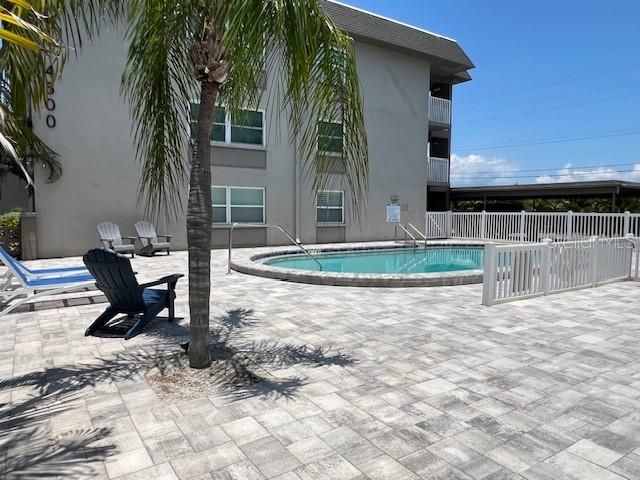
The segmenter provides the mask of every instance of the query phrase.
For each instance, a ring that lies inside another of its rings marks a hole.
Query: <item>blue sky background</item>
[[[457,86],[454,91],[453,149],[454,159],[452,166],[454,184],[526,183],[616,178],[640,181],[640,0],[605,2],[590,0],[345,0],[349,4],[456,39],[475,63],[471,82]],[[564,139],[600,136],[584,141],[500,147],[505,144],[526,143],[543,139]],[[630,136],[618,134],[634,131]]]

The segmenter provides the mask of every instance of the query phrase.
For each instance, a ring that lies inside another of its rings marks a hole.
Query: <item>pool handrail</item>
[[[424,234],[417,228],[411,223],[407,223],[406,226],[407,227],[411,229],[419,235],[424,241],[424,246],[426,249],[427,243],[427,238],[425,234]]]
[[[260,224],[232,223],[229,233],[228,262],[228,274],[231,273],[233,238],[233,232],[235,228],[274,228],[280,231],[295,245],[300,249],[319,266],[319,270],[323,272],[322,264],[298,241],[293,238],[281,225],[273,224]]]
[[[406,245],[406,240],[407,234],[413,241],[414,247],[417,247],[417,240],[414,235],[405,228],[406,227],[399,223],[395,225],[398,226],[405,234],[405,243]]]

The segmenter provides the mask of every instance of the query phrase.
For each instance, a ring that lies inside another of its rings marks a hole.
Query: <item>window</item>
[[[213,126],[211,132],[211,137],[210,137],[212,141],[225,142],[226,136],[226,109],[223,107],[217,107],[215,111],[214,118]]]
[[[263,113],[259,111],[243,110],[231,119],[231,143],[240,143],[258,145],[263,145]]]
[[[343,154],[343,127],[342,123],[328,122],[319,122],[318,127],[318,149],[322,152],[332,154]]]
[[[333,82],[335,87],[343,87],[346,81],[347,57],[349,52],[345,49],[344,49],[333,46],[328,50],[323,49],[319,54],[316,61],[316,65],[322,63],[322,66],[325,67],[325,61],[328,60],[328,64],[330,65],[331,71],[328,79]],[[336,83],[338,78],[332,74],[339,73],[340,75],[339,79],[341,83]],[[327,80],[327,76],[323,72],[323,80]]]
[[[224,107],[218,106],[215,111],[211,134],[211,140],[215,142],[253,145],[264,146],[264,112],[252,110],[241,110],[234,116]],[[196,103],[191,103],[190,108],[190,117],[191,137],[195,138],[199,105]]]
[[[264,188],[240,187],[234,187],[212,186],[213,224],[249,223],[264,223],[265,212],[264,209],[264,198],[265,192]]]
[[[316,219],[317,223],[344,223],[344,191],[321,191],[317,193],[316,212]]]

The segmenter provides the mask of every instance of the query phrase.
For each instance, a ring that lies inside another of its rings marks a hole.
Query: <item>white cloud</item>
[[[535,172],[528,171],[521,171],[519,166],[506,158],[488,157],[477,154],[471,154],[463,156],[452,154],[451,159],[451,186],[507,185],[534,183],[551,183],[602,180],[622,180],[640,182],[640,162],[630,165],[613,167],[599,167],[573,168],[571,163],[565,164],[562,168],[555,170],[549,169],[548,173],[535,177]],[[538,166],[526,167],[527,168],[542,168]]]
[[[579,169],[571,168],[572,164],[568,163],[562,168],[550,174],[541,175],[535,179],[535,183],[550,183],[599,180],[617,180],[640,181],[640,163],[637,163],[632,166],[621,166],[616,169],[608,167],[581,168]]]
[[[463,156],[452,154],[451,159],[451,178],[452,186],[491,185],[497,185],[512,184],[516,183],[514,176],[516,176],[518,171],[518,166],[507,159],[501,158],[491,158],[476,154],[471,154]]]

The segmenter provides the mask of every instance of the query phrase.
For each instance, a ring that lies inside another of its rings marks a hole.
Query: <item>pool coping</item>
[[[278,267],[264,264],[265,260],[274,257],[295,254],[299,254],[300,250],[292,246],[266,247],[248,249],[238,249],[233,251],[233,256],[230,266],[233,271],[268,278],[291,282],[335,286],[372,287],[422,287],[449,286],[479,283],[483,282],[483,270],[479,269],[450,272],[442,272],[411,274],[364,274],[299,270]],[[305,245],[308,250],[320,253],[359,250],[372,250],[406,248],[406,246],[387,241],[385,242],[370,242]],[[426,246],[459,246],[463,247],[484,246],[487,242],[471,241],[428,241]]]

